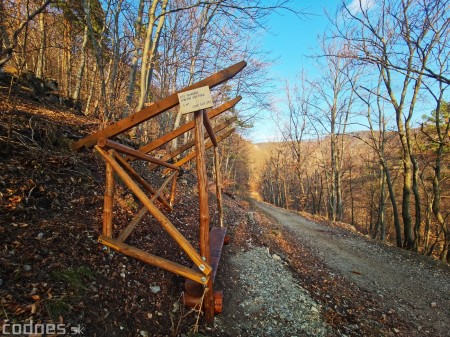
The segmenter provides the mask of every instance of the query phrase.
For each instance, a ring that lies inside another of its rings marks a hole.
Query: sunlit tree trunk
[[[128,88],[128,92],[126,100],[129,107],[131,107],[133,100],[134,93],[136,81],[136,77],[138,66],[138,62],[140,57],[141,43],[142,22],[144,9],[144,0],[140,0],[139,3],[138,12],[135,24],[135,35],[133,41],[134,48],[132,61],[131,62],[131,67],[130,78]]]
[[[41,78],[45,77],[44,76],[45,66],[45,60],[46,38],[45,19],[45,15],[46,14],[43,13],[39,14],[39,24],[40,42],[39,51],[36,70],[36,77]],[[42,0],[42,5],[44,5],[46,0]]]
[[[84,29],[83,40],[81,49],[80,62],[76,80],[75,89],[72,96],[73,99],[75,104],[79,104],[78,103],[80,99],[80,93],[83,82],[83,77],[85,69],[86,63],[86,48],[88,40],[88,29],[87,24]]]

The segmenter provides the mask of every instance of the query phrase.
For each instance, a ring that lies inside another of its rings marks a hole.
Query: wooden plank
[[[171,189],[170,201],[169,202],[172,207],[173,207],[175,198],[178,175],[175,175],[173,178]]]
[[[211,266],[213,269],[212,274],[210,275],[213,282],[214,283],[217,272],[223,246],[225,239],[227,228],[225,227],[213,227],[210,232],[210,246],[211,262]],[[198,297],[202,296],[203,292],[203,286],[200,284],[190,279],[187,279],[184,284],[185,292],[194,297]],[[193,266],[194,271],[198,271],[197,267]]]
[[[203,259],[209,264],[211,263],[209,240],[209,218],[208,195],[207,186],[208,188],[205,152],[204,134],[203,129],[204,110],[194,111],[195,131],[195,152],[197,153],[196,160],[196,166],[198,186],[199,206],[199,218],[200,236],[199,241],[200,253]],[[206,321],[211,322],[214,320],[214,309],[213,286],[212,280],[210,279],[207,284],[208,291],[205,294],[204,299],[205,317]]]
[[[208,134],[215,148],[216,147],[218,146],[214,131],[211,123],[206,112],[206,110],[203,110],[203,123]]]
[[[150,200],[147,196],[131,178],[127,174],[125,171],[109,153],[97,146],[94,147],[112,167],[116,173],[122,180],[125,184],[138,198],[148,210],[151,215],[153,215],[166,231],[177,243],[181,248],[201,270],[203,274],[208,275],[211,273],[211,266],[205,261],[203,261],[201,257],[187,240],[170,221]]]
[[[132,148],[105,138],[101,138],[97,140],[97,145],[102,148],[114,149],[119,152],[126,155],[149,162],[162,166],[164,166],[178,171],[180,169],[173,165],[166,162],[150,156],[147,154],[139,151]]]
[[[178,104],[178,92],[177,92],[162,100],[151,105],[105,128],[91,135],[72,144],[71,147],[74,150],[78,150],[83,147],[90,148],[96,144],[99,138],[111,138],[130,129],[155,116],[174,107]],[[205,79],[183,89],[179,91],[181,92],[204,86],[208,86],[212,88],[232,78],[246,66],[246,61],[242,61],[212,75]]]
[[[167,154],[163,156],[161,160],[167,161],[186,151],[195,145],[195,140],[192,140],[183,145]],[[238,117],[232,117],[214,127],[213,130],[216,133],[222,130],[234,122],[237,118]],[[147,167],[151,170],[152,170],[158,167],[157,165],[151,164]],[[204,132],[204,137],[207,138],[209,134],[205,133]]]
[[[192,269],[174,262],[154,255],[134,247],[128,245],[118,241],[101,235],[98,240],[99,243],[111,248],[117,251],[126,255],[137,259],[146,263],[160,268],[171,272],[176,274],[187,278],[199,283],[206,284],[210,278],[201,273],[193,271]]]
[[[223,218],[223,206],[221,188],[221,180],[220,167],[220,163],[218,147],[216,145],[214,148],[214,159],[216,190],[216,196],[218,207],[219,219],[219,223],[220,227],[224,227]]]
[[[135,179],[149,192],[153,195],[156,194],[156,190],[144,179],[140,176],[138,172],[122,157],[121,156],[117,156],[116,158],[120,163],[125,170],[127,170],[130,175]],[[174,211],[172,207],[162,196],[158,196],[157,199],[167,210],[172,211]]]
[[[139,151],[146,153],[148,153],[157,148],[163,145],[177,137],[194,128],[194,121],[191,121],[172,131],[162,137],[151,142],[140,148],[139,147]],[[228,110],[237,104],[241,100],[241,96],[239,96],[229,101],[218,107],[219,108],[211,109],[208,113],[208,117],[211,119],[220,114]],[[134,160],[130,156],[127,160]]]
[[[118,237],[117,240],[119,242],[124,242],[129,236],[147,213],[147,209],[146,207],[142,207],[140,211],[135,215],[128,225],[121,233]]]
[[[226,236],[227,228],[225,227],[213,227],[210,232],[209,239],[210,237],[210,250],[211,260],[210,264],[213,269],[211,277],[214,282],[221,256],[225,237]]]

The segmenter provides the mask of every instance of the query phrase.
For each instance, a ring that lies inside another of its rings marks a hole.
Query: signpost
[[[213,104],[211,95],[210,90],[208,86],[202,87],[183,92],[178,93],[178,97],[180,105],[180,110],[182,114],[184,114],[208,108],[213,107]]]

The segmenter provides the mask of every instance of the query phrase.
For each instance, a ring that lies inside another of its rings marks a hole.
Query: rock
[[[123,272],[121,272],[120,275],[123,279],[124,278],[126,277],[126,274]]]
[[[397,328],[393,328],[393,330],[396,334],[400,333],[400,330],[396,329]]]
[[[433,302],[429,305],[433,308],[437,307],[437,303],[435,302]]]
[[[37,239],[41,240],[44,236],[44,233],[42,232],[40,232],[37,237]]]
[[[29,271],[31,271],[32,267],[31,266],[26,264],[26,265],[23,266],[23,269],[28,272]]]
[[[247,218],[249,223],[254,224],[255,222],[255,213],[251,212],[248,212],[247,214]]]
[[[156,294],[157,293],[161,291],[161,290],[160,286],[151,286],[150,289],[151,292]]]
[[[147,331],[140,331],[140,335],[143,337],[148,337],[149,335]]]
[[[272,256],[273,260],[280,261],[281,259],[281,257],[276,254],[273,254]]]

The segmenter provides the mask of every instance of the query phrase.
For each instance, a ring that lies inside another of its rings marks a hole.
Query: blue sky
[[[273,58],[277,58],[276,62],[271,68],[271,76],[276,79],[275,84],[280,92],[282,93],[286,79],[294,82],[299,73],[301,68],[310,69],[314,67],[313,61],[307,56],[317,53],[317,37],[323,33],[329,25],[328,19],[325,14],[326,9],[332,17],[341,1],[339,0],[307,0],[297,1],[294,2],[298,8],[309,14],[303,18],[299,18],[292,13],[285,11],[278,14],[273,13],[270,19],[271,33],[266,34],[263,39],[263,45],[264,49],[271,51]],[[261,114],[259,119],[255,120],[254,127],[247,136],[254,142],[271,141],[277,139],[277,128],[268,112]]]

